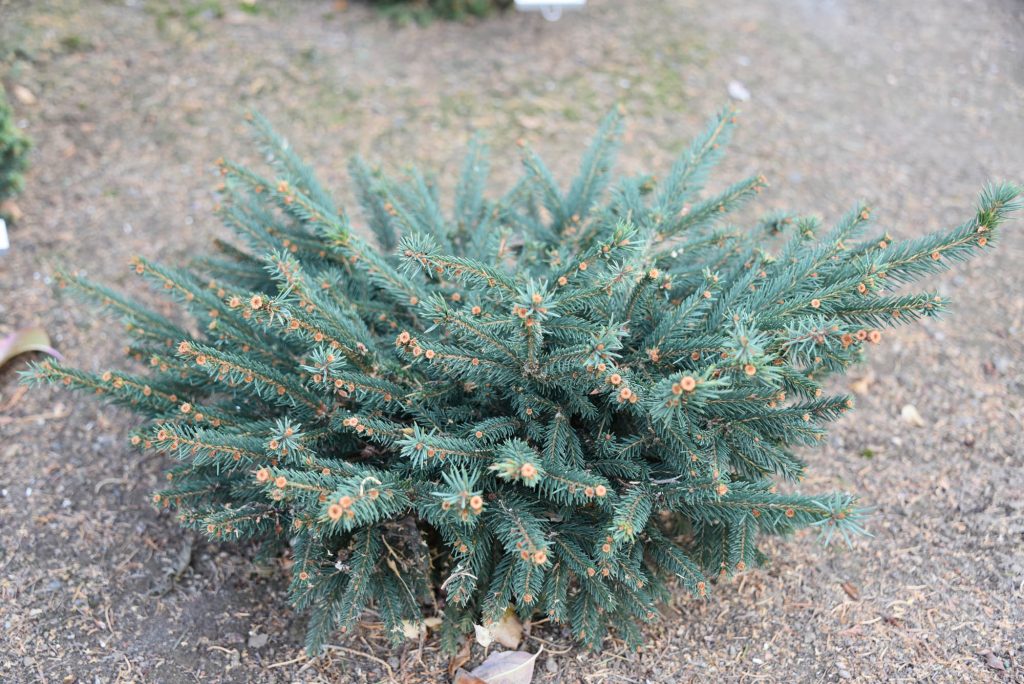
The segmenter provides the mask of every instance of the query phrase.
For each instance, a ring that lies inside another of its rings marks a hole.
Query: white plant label
[[[515,0],[516,9],[520,11],[540,11],[546,20],[552,21],[556,21],[561,17],[563,9],[577,9],[581,8],[586,4],[586,0]]]

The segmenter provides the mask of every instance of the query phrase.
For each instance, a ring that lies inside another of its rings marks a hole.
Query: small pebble
[[[728,85],[728,93],[731,98],[738,101],[748,101],[751,96],[750,92],[742,82],[735,80],[731,80]]]

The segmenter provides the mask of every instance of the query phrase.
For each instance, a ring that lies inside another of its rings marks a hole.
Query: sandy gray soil
[[[216,156],[255,159],[239,115],[250,106],[265,112],[346,201],[345,159],[356,151],[395,170],[412,161],[443,172],[452,170],[472,130],[489,134],[499,187],[517,174],[515,140],[525,138],[565,174],[604,111],[621,100],[631,114],[620,170],[662,170],[706,116],[728,101],[727,83],[738,79],[749,91],[741,129],[718,183],[758,168],[774,183],[760,208],[793,207],[833,218],[859,196],[874,202],[879,220],[898,236],[911,236],[967,218],[978,189],[990,178],[1024,179],[1024,6],[1014,0],[766,0],[592,1],[587,10],[554,24],[514,13],[480,22],[396,28],[358,3],[339,12],[333,2],[258,2],[252,14],[235,2],[0,2],[0,79],[29,89],[37,101],[15,105],[36,145],[10,253],[0,257],[0,333],[41,322],[71,362],[92,369],[121,363],[119,327],[52,293],[48,276],[59,262],[108,282],[135,288],[126,263],[136,252],[175,263],[204,248],[221,230],[211,216]],[[889,334],[868,365],[839,384],[859,391],[859,408],[839,425],[825,448],[806,455],[814,467],[806,489],[851,488],[876,509],[867,538],[850,549],[821,549],[810,536],[771,544],[772,563],[722,587],[707,604],[680,597],[638,655],[611,641],[599,656],[574,650],[559,631],[539,626],[525,648],[543,648],[536,682],[1024,681],[1024,223],[1009,226],[999,250],[933,283],[956,302],[947,318]],[[433,640],[391,651],[370,614],[361,630],[315,663],[300,655],[304,619],[286,607],[281,568],[252,566],[250,549],[195,541],[147,503],[163,463],[127,447],[130,415],[57,390],[21,390],[15,374],[23,359],[0,372],[0,678],[12,682],[308,682],[445,681],[445,665]],[[925,425],[917,428],[899,418],[905,404],[915,405]],[[222,6],[224,13],[181,9]]]

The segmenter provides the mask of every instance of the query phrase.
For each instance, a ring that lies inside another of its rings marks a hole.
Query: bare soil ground
[[[594,1],[556,24],[512,13],[473,23],[396,28],[362,4],[340,10],[331,2],[210,1],[0,2],[0,79],[26,88],[36,101],[14,103],[36,145],[10,253],[0,257],[0,333],[41,322],[71,362],[94,370],[121,363],[119,327],[52,293],[50,275],[58,262],[132,289],[127,258],[137,253],[175,263],[203,249],[221,230],[211,216],[216,156],[255,160],[239,115],[250,106],[264,111],[346,200],[345,159],[358,152],[395,170],[411,162],[450,172],[472,131],[485,131],[492,143],[499,186],[517,174],[515,140],[523,137],[566,174],[604,111],[619,101],[631,112],[621,171],[663,170],[704,119],[728,100],[727,84],[735,78],[749,90],[742,127],[720,178],[724,182],[757,168],[775,183],[760,207],[817,210],[828,221],[860,196],[874,202],[880,222],[898,236],[916,235],[969,217],[975,194],[989,178],[1024,179],[1024,6],[1014,0],[764,0]],[[537,682],[828,681],[1024,681],[1024,224],[1010,225],[998,250],[933,283],[956,302],[947,318],[891,333],[859,374],[840,383],[858,392],[859,409],[839,424],[825,448],[806,455],[813,467],[807,490],[852,489],[877,509],[869,525],[875,538],[858,540],[852,549],[823,549],[807,537],[770,544],[771,563],[721,587],[707,603],[679,597],[638,655],[611,641],[597,656],[574,649],[560,631],[538,625],[525,648],[540,649]],[[23,360],[0,372],[0,680],[12,682],[439,682],[447,677],[435,640],[392,651],[372,621],[316,663],[300,655],[304,618],[287,609],[281,568],[253,566],[252,549],[193,540],[147,501],[164,464],[127,446],[130,415],[57,390],[22,391],[15,372]],[[924,427],[900,420],[907,403],[918,408]]]

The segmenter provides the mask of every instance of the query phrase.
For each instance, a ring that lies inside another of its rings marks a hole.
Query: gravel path
[[[450,173],[473,130],[487,133],[499,188],[518,174],[516,139],[527,139],[562,174],[570,173],[587,138],[610,105],[626,102],[629,126],[620,171],[663,171],[703,120],[735,94],[747,95],[739,133],[718,185],[757,169],[774,183],[758,209],[789,207],[834,218],[860,196],[872,201],[879,221],[895,235],[910,236],[961,221],[988,178],[1024,179],[1024,6],[1014,0],[824,0],[592,2],[556,24],[513,13],[476,23],[396,28],[357,3],[260,1],[248,12],[240,1],[12,2],[0,0],[0,80],[27,88],[36,102],[15,102],[36,145],[10,253],[0,256],[0,333],[41,322],[73,363],[96,370],[119,362],[120,331],[84,307],[53,295],[48,275],[60,263],[105,281],[136,288],[126,262],[135,253],[175,263],[222,234],[211,215],[216,156],[254,160],[240,115],[249,106],[264,111],[347,202],[344,162],[356,151],[395,170],[410,162]],[[1024,223],[1009,227],[999,250],[932,283],[956,299],[950,316],[889,334],[866,367],[840,384],[858,393],[858,409],[839,425],[825,448],[811,453],[807,489],[851,488],[876,509],[869,538],[848,549],[823,550],[808,537],[770,544],[772,563],[719,588],[709,603],[680,598],[637,655],[612,642],[599,656],[572,650],[561,632],[540,626],[526,648],[544,647],[535,682],[814,681],[1021,681],[1024,677],[1024,345]],[[299,657],[304,620],[286,608],[282,569],[253,567],[250,550],[195,541],[146,502],[161,473],[161,459],[135,453],[125,444],[130,415],[57,390],[21,391],[15,373],[22,360],[0,374],[0,681],[308,682],[443,681],[445,664],[432,640],[392,652],[374,621],[315,664]],[[899,418],[908,403],[924,418],[921,428]]]

